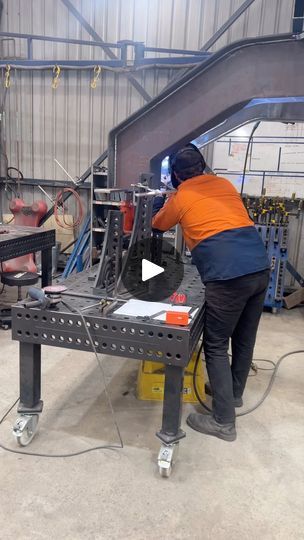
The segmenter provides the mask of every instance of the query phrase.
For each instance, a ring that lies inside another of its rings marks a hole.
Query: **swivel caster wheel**
[[[1,329],[6,330],[10,329],[10,326],[6,324],[3,324],[3,322],[0,326]]]
[[[34,437],[37,431],[39,419],[39,414],[23,414],[19,417],[18,417],[13,427],[13,434],[18,444],[23,447],[28,445]]]
[[[168,445],[163,444],[160,449],[158,456],[158,468],[160,476],[168,478],[171,474],[173,466],[177,458],[178,451],[179,447],[179,442]]]

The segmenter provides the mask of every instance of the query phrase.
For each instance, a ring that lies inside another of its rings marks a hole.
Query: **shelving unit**
[[[94,171],[92,167],[91,179],[92,177],[91,186],[91,241],[90,246],[91,260],[92,262],[97,260],[100,253],[103,242],[106,225],[106,215],[107,209],[101,200],[98,200],[98,194],[94,193],[96,189],[105,189],[107,186],[107,172]]]
[[[109,210],[119,210],[123,202],[132,200],[132,191],[127,191],[122,188],[107,188],[107,172],[95,171],[92,167],[91,198],[91,262],[97,262],[101,253],[107,222],[107,218]]]

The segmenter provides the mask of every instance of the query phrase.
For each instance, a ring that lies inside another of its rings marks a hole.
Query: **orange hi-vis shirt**
[[[155,216],[152,222],[152,227],[165,232],[180,222],[186,244],[191,251],[202,241],[224,231],[246,227],[255,226],[249,217],[239,194],[229,180],[213,175],[207,174],[194,177],[183,182],[179,186],[177,192],[171,195],[165,205]]]

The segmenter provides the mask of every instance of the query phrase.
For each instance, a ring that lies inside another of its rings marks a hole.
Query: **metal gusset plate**
[[[96,295],[102,291],[108,292],[112,290],[117,282],[121,269],[122,251],[123,229],[123,214],[119,211],[110,210],[108,214],[107,225],[103,247],[100,261],[94,285],[93,291]]]
[[[123,277],[125,272],[130,272],[130,268],[138,266],[138,261],[140,261],[144,258],[150,259],[149,244],[145,241],[151,237],[152,208],[153,204],[153,198],[149,196],[138,198],[136,207],[135,218],[128,251],[127,252],[123,260],[122,267],[122,271],[118,281],[118,285],[117,289],[119,294],[123,293],[125,289],[123,283]],[[129,284],[128,292],[131,292],[132,286],[137,289],[142,288],[144,289],[146,285],[138,277],[138,272],[134,272],[134,281],[133,285]]]

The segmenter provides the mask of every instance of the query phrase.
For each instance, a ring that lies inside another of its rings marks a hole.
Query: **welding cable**
[[[283,354],[276,363],[270,360],[262,359],[253,360],[256,362],[261,361],[270,363],[275,367],[267,369],[273,371],[269,382],[265,391],[262,396],[255,405],[254,405],[247,410],[243,412],[236,414],[236,417],[244,416],[256,410],[266,399],[270,393],[272,388],[280,366],[284,359],[290,356],[298,354],[303,354],[304,350],[296,350]],[[202,351],[203,345],[203,341],[199,348],[196,359],[193,376],[193,383],[195,394],[198,400],[202,407],[210,413],[212,413],[212,409],[207,406],[202,399],[200,395],[198,390],[196,381],[198,365],[200,360],[200,356]],[[262,369],[267,370],[264,368],[257,368]]]
[[[91,345],[98,365],[101,372],[104,388],[105,393],[109,406],[114,423],[119,439],[120,445],[115,446],[115,448],[123,448],[124,446],[122,438],[119,427],[117,422],[115,413],[109,392],[108,392],[106,379],[105,374],[102,363],[97,352],[95,344],[88,326],[89,322],[85,320],[85,317],[81,311],[73,305],[73,308],[81,318]],[[73,309],[70,307],[71,311]]]
[[[7,180],[9,180],[13,181],[17,189],[17,193],[14,191],[16,197],[20,199],[21,193],[21,188],[20,183],[24,178],[22,171],[17,167],[11,166],[7,168],[7,173],[6,171]],[[11,175],[11,171],[15,171],[17,174],[17,176],[13,176]]]
[[[251,369],[255,371],[255,372],[262,371],[272,371],[275,369],[276,363],[271,360],[267,359],[254,359],[254,360],[251,365]],[[270,364],[273,367],[268,368],[264,368],[256,365],[256,362],[262,362]]]
[[[11,167],[7,167],[7,178],[11,180],[12,180],[17,183],[18,180],[23,180],[24,178],[23,173],[17,167],[9,166]],[[19,177],[12,176],[9,171],[13,171],[17,172],[18,176]]]
[[[110,410],[119,439],[119,444],[100,445],[76,452],[68,453],[53,454],[15,450],[7,447],[0,442],[0,448],[10,453],[30,456],[48,458],[67,458],[79,456],[88,453],[99,450],[118,450],[124,448],[123,440],[121,434],[116,418],[115,412],[112,403],[107,387],[106,379],[102,363],[99,357],[88,326],[88,321],[85,320],[85,316],[75,307],[71,307],[66,304],[70,310],[76,312],[81,318],[85,329],[93,350],[98,365],[101,372],[105,394],[109,405]],[[19,396],[14,403],[13,403],[0,420],[0,427],[8,415],[20,400]]]
[[[80,196],[74,188],[66,187],[57,193],[54,204],[54,214],[55,220],[58,226],[62,228],[70,230],[75,228],[79,226],[82,222],[84,217],[84,211],[82,202]],[[67,222],[66,219],[65,209],[64,202],[64,196],[67,192],[74,197],[78,207],[78,215],[72,224]],[[59,207],[63,208],[62,209],[62,215],[63,223],[59,218]]]
[[[109,394],[107,390],[105,375],[102,364],[100,361],[96,348],[84,316],[78,308],[72,307],[70,311],[76,311],[81,318],[94,352],[99,367],[101,371],[106,395],[114,421],[120,442],[120,445],[103,445],[72,453],[64,454],[51,454],[13,450],[0,443],[0,448],[8,452],[15,454],[32,456],[36,457],[57,458],[73,457],[88,453],[96,450],[107,449],[111,450],[120,449],[124,447],[120,431],[115,417],[115,413],[113,407]],[[274,365],[272,376],[264,393],[258,402],[253,406],[247,410],[236,415],[238,417],[247,415],[257,409],[265,400],[271,391],[280,366],[284,359],[290,356],[298,354],[304,354],[304,350],[294,350],[281,356],[276,364],[270,360],[260,359],[255,360],[255,362],[260,361],[268,362]],[[199,402],[205,410],[212,413],[212,410],[204,402],[199,394],[196,382],[197,371],[203,346],[203,342],[202,341],[197,354],[194,370],[193,379],[194,391]],[[0,427],[8,415],[19,401],[18,397],[0,420]]]
[[[12,186],[8,181],[9,180],[13,181],[15,185],[17,184],[17,180],[16,178],[11,176],[8,171],[13,170],[17,171],[21,178],[22,179],[23,179],[23,175],[21,171],[18,169],[14,167],[9,167],[8,164],[8,157],[5,151],[1,149],[1,144],[0,146],[0,156],[3,156],[6,163],[6,175],[3,181],[5,188],[5,193],[7,200],[11,201],[13,197],[13,194],[17,199],[18,195],[18,194]],[[8,189],[10,189],[11,195],[10,197],[8,194]],[[13,218],[6,224],[8,224],[15,218]],[[1,133],[1,125],[0,127],[0,135]],[[1,115],[1,110],[0,112],[0,117]]]

